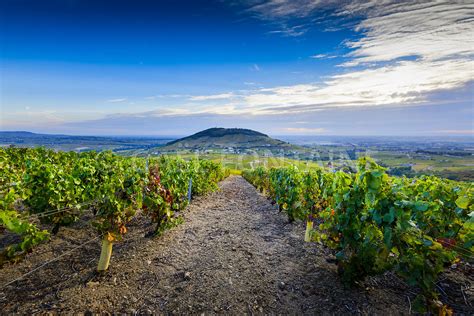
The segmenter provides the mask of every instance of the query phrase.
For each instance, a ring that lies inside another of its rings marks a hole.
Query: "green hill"
[[[166,144],[161,150],[172,150],[189,149],[194,150],[217,149],[227,149],[231,148],[236,149],[271,149],[269,150],[282,149],[287,150],[293,148],[294,146],[280,140],[272,138],[265,134],[248,129],[232,128],[210,128],[187,137],[175,140]]]

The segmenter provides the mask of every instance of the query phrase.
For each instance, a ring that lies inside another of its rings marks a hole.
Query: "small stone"
[[[235,251],[238,250],[234,247],[232,247],[232,251]]]
[[[285,283],[283,282],[279,282],[278,286],[282,291],[285,287]]]
[[[191,278],[191,273],[189,272],[185,272],[183,277],[185,281],[186,280],[190,280]]]
[[[456,269],[458,265],[456,264],[452,264],[451,267],[451,269]]]
[[[148,260],[147,263],[149,265],[153,262],[150,260]]]
[[[88,287],[93,287],[98,285],[100,283],[98,282],[91,281],[87,282],[87,284]]]

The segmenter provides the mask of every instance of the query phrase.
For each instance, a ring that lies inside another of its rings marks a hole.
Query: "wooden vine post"
[[[188,187],[188,203],[192,202],[191,201],[192,195],[192,178],[189,178]]]
[[[304,241],[306,242],[310,242],[311,240],[311,232],[313,228],[313,222],[311,218],[309,218],[306,223],[306,228]]]
[[[110,262],[111,254],[112,254],[113,242],[111,241],[106,237],[102,240],[102,245],[100,258],[99,261],[97,270],[100,272],[103,272],[107,270],[109,266]]]

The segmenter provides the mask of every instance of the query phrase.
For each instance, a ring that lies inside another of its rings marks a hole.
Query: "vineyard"
[[[59,152],[43,149],[5,148],[0,150],[0,224],[3,229],[19,238],[18,242],[7,246],[1,254],[0,264],[16,260],[33,249],[38,244],[57,234],[61,227],[68,226],[80,220],[87,213],[92,213],[88,220],[102,240],[102,250],[97,269],[103,271],[108,269],[113,244],[122,240],[127,232],[127,224],[140,212],[146,215],[155,226],[151,234],[159,234],[165,229],[178,224],[181,220],[177,212],[185,208],[193,195],[202,195],[217,189],[217,183],[227,176],[226,171],[218,164],[209,161],[193,159],[189,161],[167,157],[151,158],[121,157],[108,152],[89,152],[85,153]]]
[[[146,158],[117,156],[110,152],[58,152],[41,148],[2,148],[0,152],[0,222],[2,251],[0,261],[4,274],[1,278],[0,305],[8,312],[48,311],[75,312],[87,309],[94,312],[115,311],[130,313],[159,310],[187,314],[213,307],[212,312],[301,314],[306,312],[357,313],[379,314],[387,311],[405,313],[414,310],[451,314],[453,306],[440,297],[439,277],[453,265],[472,264],[474,249],[474,209],[472,184],[425,176],[412,179],[388,176],[385,170],[369,158],[362,158],[355,173],[312,167],[306,171],[294,166],[269,168],[259,167],[243,172],[243,176],[253,187],[240,177],[228,177],[230,172],[219,163],[191,158],[186,160],[173,156]],[[416,290],[408,309],[400,312],[404,297],[399,290],[393,298],[384,282],[368,296],[358,290],[373,277],[389,278],[401,288],[406,284]],[[460,285],[465,306],[470,306],[469,285]],[[24,294],[31,301],[27,306],[18,302]],[[82,248],[85,253],[71,258],[71,253]],[[194,214],[184,220],[185,209]],[[333,278],[330,265],[341,278]],[[393,305],[380,305],[380,297]],[[161,299],[159,304],[148,298],[153,296]],[[68,237],[76,235],[78,242],[71,242]],[[113,247],[117,252],[111,262]],[[306,222],[306,231],[299,223]]]
[[[386,174],[384,169],[368,158],[363,158],[359,161],[357,173],[332,172],[321,169],[300,171],[295,167],[265,169],[261,167],[244,172],[244,177],[258,189],[276,202],[280,210],[287,214],[289,221],[302,220],[307,224],[305,240],[321,242],[335,251],[339,271],[343,281],[349,284],[354,284],[368,276],[379,275],[392,270],[405,279],[409,284],[421,288],[421,293],[414,304],[420,308],[428,307],[446,313],[450,309],[439,301],[436,285],[437,278],[445,268],[460,260],[472,261],[474,252],[474,209],[472,184],[462,183],[426,176],[413,179],[391,177]]]

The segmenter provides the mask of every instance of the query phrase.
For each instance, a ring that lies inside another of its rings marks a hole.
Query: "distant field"
[[[389,168],[411,166],[412,173],[406,175],[433,174],[454,179],[472,181],[474,180],[474,157],[449,157],[442,155],[430,155],[429,159],[425,156],[413,154],[402,154],[394,152],[385,152],[369,151],[363,154],[368,154],[378,162]],[[232,170],[234,174],[239,174],[242,170],[254,168],[258,166],[271,167],[279,167],[291,165],[295,165],[301,169],[320,167],[327,167],[330,162],[335,167],[347,166],[356,167],[356,161],[347,159],[347,156],[341,159],[339,154],[335,154],[333,160],[314,161],[308,160],[302,160],[276,156],[268,157],[257,155],[224,154],[214,153],[202,154],[184,153],[169,155],[177,155],[185,159],[190,159],[196,157],[222,163],[226,167]]]
[[[459,157],[443,155],[429,155],[429,157],[417,154],[402,154],[391,152],[371,152],[370,155],[376,159],[382,161],[388,165],[393,166],[408,164],[412,164],[413,169],[417,171],[426,170],[424,169],[439,170],[443,169],[460,170],[473,169],[474,165],[474,159],[472,156],[464,157]]]
[[[273,167],[281,167],[291,165],[295,165],[299,168],[310,168],[319,166],[323,166],[323,164],[318,162],[297,160],[281,157],[268,157],[252,155],[224,154],[212,153],[214,154],[193,154],[187,153],[185,154],[173,154],[181,157],[184,159],[190,159],[194,157],[202,159],[208,159],[213,161],[222,163],[225,167],[230,169],[235,174],[239,174],[242,170],[254,168],[258,166],[262,166],[270,168]]]
[[[413,172],[411,175],[422,174],[431,174],[456,180],[470,181],[474,181],[474,156],[465,156],[435,155],[437,154],[429,155],[418,154],[416,153],[402,154],[395,152],[379,152],[375,151],[368,154],[384,165],[391,168],[400,167],[405,167],[410,166]]]

